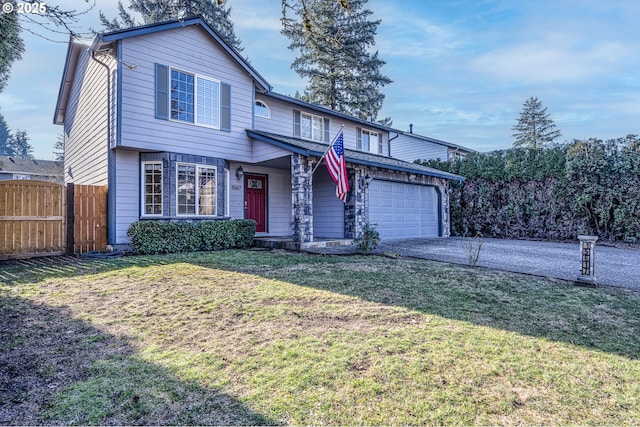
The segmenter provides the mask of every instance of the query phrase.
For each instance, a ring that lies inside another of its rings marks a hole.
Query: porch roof
[[[360,151],[345,149],[345,157],[347,162],[357,164],[411,173],[413,174],[430,176],[458,181],[463,181],[464,177],[454,174],[412,163],[393,158]],[[255,130],[247,130],[247,135],[251,138],[271,144],[289,151],[307,156],[312,156],[321,157],[326,151],[329,145],[296,138]]]

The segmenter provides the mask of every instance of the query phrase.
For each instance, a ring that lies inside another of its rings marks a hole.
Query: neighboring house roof
[[[416,164],[407,162],[393,158],[359,151],[345,149],[345,157],[348,162],[358,164],[388,169],[422,175],[432,176],[442,178],[463,182],[464,178],[458,175]],[[247,130],[247,136],[302,155],[321,157],[326,151],[329,145],[270,133],[256,130]]]
[[[428,142],[445,146],[461,151],[469,153],[478,151],[452,143],[421,135],[411,132],[402,131],[394,129],[390,131],[405,135]]]
[[[63,176],[63,162],[43,160],[38,160],[5,156],[0,156],[0,172],[28,175],[51,176]]]
[[[221,46],[223,50],[253,78],[258,89],[266,93],[273,88],[233,47],[229,46],[215,30],[210,27],[202,17],[198,16],[129,28],[106,33],[97,34],[89,49],[96,52],[103,46],[118,40],[189,26],[197,26],[201,28],[214,40]],[[54,116],[54,124],[62,124],[64,115],[77,65],[80,51],[88,46],[71,40],[69,44],[65,65]]]
[[[327,114],[357,123],[370,128],[374,128],[387,131],[400,132],[378,123],[365,120],[336,111],[322,105],[309,103],[295,98],[270,91],[270,92],[263,94],[269,97],[287,102],[301,107],[319,112],[323,114]]]

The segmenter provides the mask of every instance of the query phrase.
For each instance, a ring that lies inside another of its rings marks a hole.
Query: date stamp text
[[[47,11],[47,7],[46,3],[42,2],[13,2],[10,1],[2,3],[0,13],[4,13],[9,14],[15,12],[19,14],[45,14]]]

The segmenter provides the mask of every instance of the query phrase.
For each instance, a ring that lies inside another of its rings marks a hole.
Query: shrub
[[[138,221],[130,225],[127,234],[130,240],[133,251],[138,254],[151,254],[185,252],[204,250],[208,251],[235,248],[246,248],[251,246],[255,234],[256,222],[252,220],[238,220],[185,222]]]
[[[363,254],[369,254],[372,250],[376,248],[380,241],[379,234],[375,226],[368,223],[366,223],[364,227],[363,231],[360,237],[355,240],[356,245],[359,252]]]

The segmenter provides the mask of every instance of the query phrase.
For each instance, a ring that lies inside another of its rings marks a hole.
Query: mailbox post
[[[595,275],[595,243],[598,238],[597,236],[579,235],[580,247],[581,273],[576,280],[578,284],[597,286],[597,279]]]

